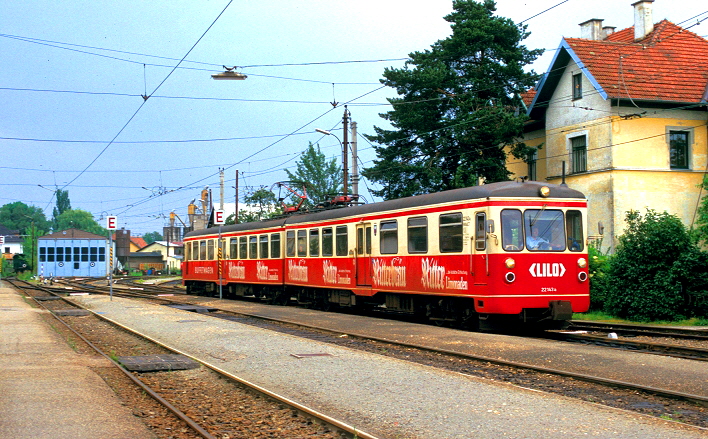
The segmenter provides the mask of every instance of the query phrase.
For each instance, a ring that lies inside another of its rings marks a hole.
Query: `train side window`
[[[486,249],[486,213],[476,213],[475,230],[475,248],[478,252]]]
[[[348,235],[347,226],[336,226],[336,256],[347,256],[349,251],[348,246]]]
[[[249,258],[252,259],[257,259],[257,251],[258,247],[257,240],[257,236],[250,236],[248,237],[249,247]]]
[[[247,239],[245,236],[241,236],[240,238],[239,236],[239,250],[238,259],[247,259]]]
[[[381,254],[396,254],[398,251],[398,239],[397,220],[391,221],[382,221],[380,224],[380,250]]]
[[[520,251],[524,248],[522,226],[521,211],[517,210],[508,209],[501,212],[502,244],[505,251]]]
[[[451,252],[461,252],[463,248],[462,227],[462,213],[455,213],[440,215],[439,232],[439,241],[440,251],[444,253]]]
[[[309,239],[310,257],[319,257],[319,229],[311,229],[309,232]]]
[[[199,254],[198,241],[193,241],[189,244],[192,248],[191,253],[191,260],[199,260]]]
[[[286,232],[286,256],[289,257],[294,257],[295,255],[295,232],[291,230]]]
[[[238,258],[237,254],[238,248],[238,238],[230,238],[229,245],[229,258],[232,259],[236,259]]]
[[[215,258],[214,247],[214,241],[213,239],[209,239],[208,241],[207,239],[207,260],[214,260]]]
[[[271,258],[280,258],[280,254],[281,250],[280,245],[280,234],[276,233],[272,234],[271,233],[270,242],[270,246]]]
[[[428,241],[427,218],[425,217],[408,218],[408,253],[426,253],[428,250]]]
[[[200,241],[199,242],[199,250],[200,260],[207,260],[206,255],[207,257],[207,244],[206,240],[202,240]]]
[[[261,235],[259,238],[260,247],[259,250],[260,258],[263,259],[267,259],[269,256],[269,244],[268,235]]]
[[[333,231],[332,227],[322,228],[322,256],[329,257],[333,256]]]
[[[566,212],[567,246],[570,251],[579,252],[584,250],[583,228],[582,221],[582,215],[580,211],[574,210],[570,210]]]
[[[297,257],[307,257],[307,230],[297,230]]]

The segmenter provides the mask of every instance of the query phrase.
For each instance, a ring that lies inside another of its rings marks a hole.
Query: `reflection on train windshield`
[[[541,209],[531,209],[523,211],[512,209],[506,209],[501,212],[502,236],[502,245],[505,251],[520,251],[525,248],[531,251],[563,251],[567,248],[571,251],[579,252],[583,250],[583,240],[582,219],[580,211],[568,211],[564,222],[564,214],[561,210]],[[566,228],[568,233],[566,238]]]

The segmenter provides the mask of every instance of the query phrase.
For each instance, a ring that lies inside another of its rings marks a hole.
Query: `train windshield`
[[[565,213],[561,210],[543,209],[531,209],[523,211],[512,209],[506,209],[501,212],[502,236],[502,246],[507,251],[520,251],[525,248],[531,251],[563,251],[567,248],[571,251],[583,251],[583,241],[582,218],[580,211],[569,211]]]

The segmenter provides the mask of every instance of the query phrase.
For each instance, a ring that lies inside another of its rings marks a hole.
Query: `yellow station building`
[[[708,40],[666,20],[654,23],[652,19],[652,0],[634,2],[634,26],[620,31],[603,25],[603,20],[593,19],[580,24],[582,38],[563,38],[548,71],[525,99],[530,119],[523,139],[527,145],[539,148],[534,155],[522,161],[509,156],[507,166],[514,176],[555,183],[562,183],[564,165],[566,184],[585,193],[589,201],[589,234],[594,237],[602,236],[602,249],[612,251],[625,227],[626,213],[631,210],[643,212],[648,208],[677,215],[689,227],[694,224],[697,206],[707,192],[699,188],[708,167]]]

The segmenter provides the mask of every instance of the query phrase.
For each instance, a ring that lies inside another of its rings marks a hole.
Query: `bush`
[[[604,309],[604,304],[606,300],[607,288],[607,273],[609,269],[610,261],[611,257],[606,253],[602,253],[601,249],[601,242],[592,244],[588,247],[589,261],[590,295],[590,311],[599,311]]]
[[[667,320],[678,320],[689,317],[706,315],[706,288],[708,284],[708,276],[705,272],[707,256],[699,250],[691,239],[687,230],[677,216],[648,210],[644,218],[636,211],[628,212],[626,219],[628,227],[624,235],[620,237],[616,253],[611,260],[605,281],[606,288],[604,308],[606,312],[626,319],[638,321]]]

